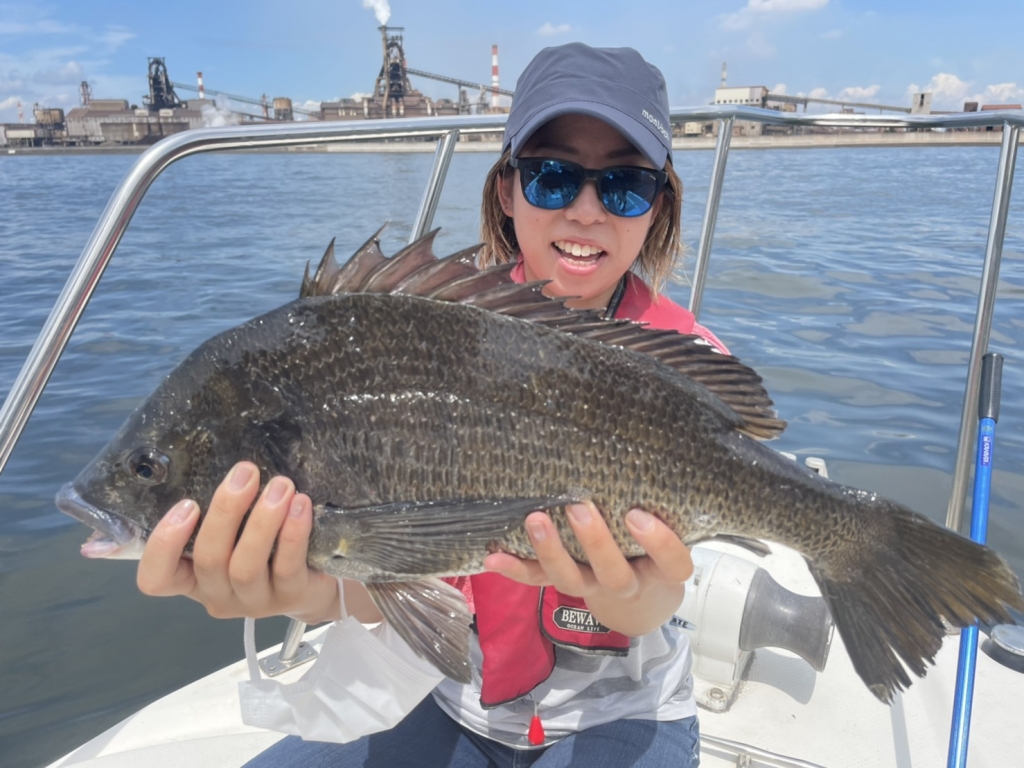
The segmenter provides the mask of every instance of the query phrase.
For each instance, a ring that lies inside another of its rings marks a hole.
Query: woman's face
[[[499,186],[499,196],[504,213],[513,219],[516,234],[523,257],[527,280],[550,280],[545,292],[552,296],[577,296],[567,304],[574,308],[602,309],[606,307],[620,279],[633,265],[645,240],[649,227],[661,204],[660,194],[651,210],[642,216],[627,218],[610,214],[600,201],[595,184],[589,180],[571,205],[559,210],[546,210],[532,206],[523,196],[518,170],[504,178]],[[537,131],[520,153],[519,157],[548,157],[571,161],[593,170],[621,164],[652,167],[643,155],[614,128],[599,119],[583,115],[566,115],[551,120]]]

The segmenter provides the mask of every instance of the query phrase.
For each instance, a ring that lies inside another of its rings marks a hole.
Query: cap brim
[[[512,157],[516,156],[535,131],[547,122],[557,117],[568,114],[583,114],[599,119],[615,128],[647,158],[655,168],[660,169],[664,167],[669,156],[669,151],[661,139],[657,137],[649,127],[635,118],[617,109],[593,102],[578,102],[568,101],[544,108],[528,119],[513,137],[506,136],[502,149],[512,146]]]

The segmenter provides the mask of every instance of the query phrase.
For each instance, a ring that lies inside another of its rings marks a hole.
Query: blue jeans
[[[432,696],[428,697],[394,728],[345,744],[308,742],[290,735],[248,762],[244,768],[465,768],[564,768],[570,766],[629,768],[694,768],[699,765],[699,730],[696,716],[669,722],[646,720],[619,720],[573,734],[544,749],[530,750],[514,749],[478,735],[462,727],[440,709]]]

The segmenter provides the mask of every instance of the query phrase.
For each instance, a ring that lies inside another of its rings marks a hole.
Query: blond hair
[[[669,178],[662,192],[662,202],[650,226],[633,268],[649,285],[655,296],[673,272],[682,249],[680,237],[680,218],[683,184],[672,166],[671,161],[667,161],[664,169]],[[518,257],[519,247],[512,218],[506,215],[502,208],[499,196],[499,186],[507,175],[515,170],[509,165],[510,150],[506,150],[488,173],[484,185],[481,212],[481,238],[483,245],[478,258],[481,266],[486,267],[508,262]]]

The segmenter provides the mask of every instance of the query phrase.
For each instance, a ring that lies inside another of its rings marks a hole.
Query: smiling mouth
[[[583,245],[564,240],[553,242],[553,246],[564,256],[576,259],[590,259],[599,257],[605,255],[605,251],[597,246]]]

